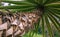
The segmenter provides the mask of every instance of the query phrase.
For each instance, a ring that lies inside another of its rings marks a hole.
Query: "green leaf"
[[[34,1],[38,4],[41,4],[42,6],[43,0],[36,0]]]
[[[58,9],[49,9],[51,10],[56,14],[60,15],[60,10]]]
[[[59,10],[49,9],[52,15],[53,15],[59,19],[60,19],[60,10],[58,11]]]
[[[46,1],[48,0],[43,0],[43,5]]]
[[[54,37],[53,36],[52,28],[51,28],[49,20],[47,15],[45,15],[45,22],[49,33],[50,37]]]
[[[3,1],[1,2],[6,2],[12,4],[23,5],[34,5],[34,4],[24,1]]]
[[[44,28],[45,22],[44,24],[45,20],[44,16],[42,16],[42,20],[41,18],[42,22],[41,26],[42,24],[42,29],[43,37],[46,37],[44,36],[45,34],[45,26]]]
[[[55,21],[60,28],[60,24],[58,20],[57,22],[57,19],[53,16],[52,16]],[[52,13],[49,14],[54,15]]]
[[[39,18],[37,23],[34,23],[34,31],[32,32],[38,33],[38,31],[40,27],[40,18]]]
[[[45,5],[46,7],[51,8],[60,8],[60,4],[49,4]]]
[[[48,4],[52,3],[59,2],[60,0],[46,0],[44,3],[44,4]]]
[[[25,0],[34,4],[41,4],[42,6],[43,0]]]
[[[22,0],[1,0],[4,1],[24,1]]]
[[[55,16],[59,17],[60,20],[60,16],[57,15],[53,13],[54,12],[50,10],[50,13],[49,13],[55,21],[59,26],[60,28],[60,24],[58,20],[57,22],[57,18],[56,20]]]
[[[58,24],[55,19],[52,15],[48,13],[48,16],[51,21],[57,29],[60,33],[60,26],[59,28]],[[60,25],[60,24],[59,23],[59,25]]]
[[[11,9],[12,12],[17,12],[15,11],[20,12],[31,12],[36,8],[27,8],[23,9]]]
[[[33,7],[35,6],[0,6],[0,9],[23,9]]]
[[[24,0],[33,4],[37,4],[38,3],[34,0]]]

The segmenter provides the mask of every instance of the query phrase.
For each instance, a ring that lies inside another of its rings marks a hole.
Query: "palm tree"
[[[45,37],[45,28],[47,28],[48,31],[49,32],[50,37],[54,37],[54,34],[53,31],[51,27],[53,25],[51,23],[53,23],[54,26],[55,26],[55,28],[58,30],[59,33],[60,33],[60,24],[59,21],[57,20],[57,18],[60,19],[60,0],[24,0],[24,1],[2,1],[2,2],[7,2],[7,3],[16,4],[12,6],[12,5],[9,6],[0,6],[0,9],[8,9],[11,10],[13,13],[14,11],[18,11],[18,12],[27,12],[28,14],[30,14],[30,12],[34,13],[39,16],[40,18],[39,18],[39,21],[38,24],[36,24],[37,28],[35,27],[35,29],[37,30],[39,26],[42,26],[43,37]],[[40,25],[38,26],[38,24]],[[28,12],[29,12],[29,13]],[[26,14],[26,13],[25,14]],[[37,17],[36,17],[37,18]],[[46,26],[46,27],[45,27]]]

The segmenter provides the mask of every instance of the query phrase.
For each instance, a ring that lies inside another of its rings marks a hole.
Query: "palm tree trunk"
[[[12,37],[15,37],[14,34],[16,27],[16,25],[13,25],[13,32]]]
[[[0,15],[0,26],[2,23],[2,15]]]
[[[6,35],[7,33],[7,37],[12,37],[13,35],[12,36],[13,32],[13,27],[11,26],[7,31]]]
[[[2,37],[2,35],[3,31],[0,31],[0,37]]]
[[[2,15],[0,15],[0,25],[2,25],[2,17],[1,19]],[[0,37],[2,37],[2,35],[3,31],[0,31]]]
[[[3,32],[2,37],[6,37],[6,29],[4,29]]]

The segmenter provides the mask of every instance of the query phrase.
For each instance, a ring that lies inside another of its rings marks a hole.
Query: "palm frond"
[[[52,22],[59,32],[60,32],[59,26],[57,25],[59,25],[56,21],[54,17],[49,13],[48,16],[51,21]]]
[[[13,13],[20,12],[31,12],[36,8],[29,8],[25,9],[10,9]]]
[[[60,16],[56,15],[58,13],[54,14],[52,12],[51,10],[51,13],[49,13],[53,18],[58,25],[60,26],[59,20],[58,22],[54,15],[58,16],[59,18],[57,19],[60,19]]]
[[[54,37],[54,35],[52,31],[52,29],[48,18],[45,14],[45,21],[47,22],[45,22],[49,33],[50,37]]]
[[[60,15],[60,10],[59,9],[55,9],[49,8],[52,12],[53,13],[57,15]]]
[[[60,2],[60,0],[45,0],[44,5],[45,4],[48,4],[53,3]],[[44,0],[43,0],[43,1],[44,1]]]
[[[22,1],[20,0],[1,0],[4,1]]]
[[[22,9],[26,8],[35,7],[33,6],[0,6],[0,9],[21,9],[24,8]]]
[[[60,4],[47,4],[46,7],[51,8],[60,8]]]
[[[24,0],[33,4],[37,4],[35,0]]]
[[[41,20],[42,20],[41,24],[42,22],[42,29],[43,37],[46,37],[44,36],[45,34],[45,26],[44,28],[45,22],[44,24],[45,18],[43,16]]]
[[[1,1],[4,2],[12,4],[23,5],[34,5],[34,4],[24,1]]]

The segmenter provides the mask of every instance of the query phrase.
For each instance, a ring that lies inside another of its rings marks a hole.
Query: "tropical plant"
[[[0,6],[0,9],[9,9],[14,12],[14,11],[19,11],[19,12],[27,12],[28,13],[28,12],[32,12],[33,13],[33,12],[36,12],[36,13],[41,18],[39,19],[40,20],[38,24],[37,23],[35,28],[36,30],[35,32],[39,32],[37,30],[39,27],[41,25],[42,26],[43,37],[44,37],[45,34],[45,29],[47,27],[47,30],[48,30],[50,37],[54,37],[54,34],[53,31],[51,27],[52,25],[51,23],[53,23],[54,26],[55,26],[55,28],[58,30],[59,33],[60,33],[60,24],[59,22],[58,19],[60,19],[60,0],[24,0],[24,1],[2,1],[2,2],[7,2],[7,3],[16,4],[12,6],[10,5],[10,6]],[[40,24],[39,26],[38,24]],[[45,26],[47,26],[45,27]],[[14,10],[14,11],[13,11]],[[37,17],[36,17],[37,18]]]

